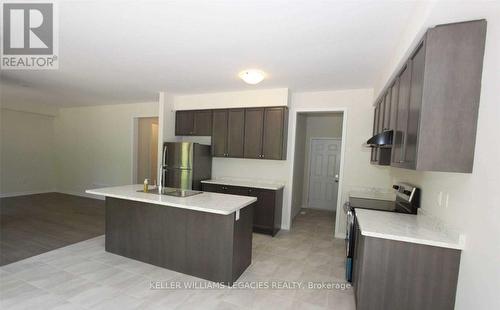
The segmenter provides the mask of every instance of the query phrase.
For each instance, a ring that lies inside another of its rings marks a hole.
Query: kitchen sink
[[[155,194],[160,195],[164,195],[178,197],[188,197],[200,194],[203,193],[200,191],[186,190],[182,189],[172,188],[162,188],[161,193],[158,188],[148,189],[147,193]],[[137,192],[144,192],[144,190],[140,190]]]

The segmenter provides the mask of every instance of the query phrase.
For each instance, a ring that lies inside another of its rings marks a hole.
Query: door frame
[[[311,163],[312,157],[310,156],[312,153],[312,141],[315,140],[336,140],[336,141],[340,140],[341,142],[341,146],[340,155],[342,159],[342,138],[340,137],[333,137],[335,138],[327,137],[312,137],[310,138],[309,149],[309,159],[307,165],[309,174],[306,176],[306,180],[305,180],[307,185],[306,200],[308,204],[309,202],[310,187],[311,171]],[[339,168],[339,186],[340,184],[340,166]],[[338,185],[337,194],[337,198],[339,194],[339,187]]]
[[[160,119],[158,114],[154,115],[155,114],[147,114],[145,115],[137,116],[133,116],[131,121],[132,121],[131,149],[132,153],[131,159],[131,184],[136,184],[137,180],[138,166],[137,168],[138,150],[138,141],[139,119],[142,118],[158,118],[158,146],[162,145],[160,135],[162,131],[160,125]],[[160,157],[158,157],[158,163],[161,164],[160,161]],[[158,153],[161,154],[161,152]]]
[[[298,108],[290,110],[289,128],[289,132],[294,133],[288,136],[288,154],[287,158],[291,159],[288,181],[288,190],[286,190],[286,196],[288,211],[288,219],[284,220],[282,224],[284,229],[290,229],[292,220],[292,193],[294,174],[293,176],[295,157],[296,131],[297,127],[297,115],[300,113],[322,113],[320,112],[333,113],[337,112],[343,114],[342,134],[340,167],[339,176],[338,196],[337,201],[335,221],[335,237],[341,239],[345,238],[345,232],[338,231],[340,225],[339,221],[340,219],[339,212],[343,212],[342,207],[344,180],[344,169],[346,146],[347,136],[348,108],[344,107],[335,107],[333,108]]]

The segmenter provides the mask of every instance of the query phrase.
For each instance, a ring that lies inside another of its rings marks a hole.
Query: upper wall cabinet
[[[223,110],[213,110],[212,145],[212,155],[215,157],[243,157],[244,126],[245,116],[245,109],[225,109]]]
[[[264,125],[264,108],[249,108],[245,110],[245,126],[244,149],[244,154],[245,158],[256,158],[258,159],[262,157],[262,144]]]
[[[390,129],[388,129],[390,121],[389,117],[386,113],[390,113],[390,106],[391,94],[390,92],[386,92],[377,103],[375,108],[374,119],[373,135],[378,134]],[[372,164],[383,165],[390,165],[391,149],[389,148],[372,148],[371,161]]]
[[[256,108],[220,109],[208,110],[196,110],[176,111],[175,134],[189,136],[212,136],[212,157],[226,157],[282,160],[286,159],[288,116],[288,107],[258,107]]]
[[[477,121],[486,30],[486,20],[477,20],[468,22],[440,25],[428,30],[419,44],[376,102],[374,132],[388,125],[393,132],[393,146],[391,150],[390,162],[392,166],[416,170],[471,173],[473,165]],[[378,164],[377,153],[384,149],[373,150],[371,161]],[[382,164],[389,164],[385,160]]]
[[[211,136],[212,132],[212,110],[187,110],[185,111],[176,111],[175,135],[184,136]]]
[[[244,151],[244,157],[247,158],[281,160],[286,159],[286,150],[288,118],[288,109],[285,107],[270,107],[268,108],[247,108],[245,112],[245,128]]]

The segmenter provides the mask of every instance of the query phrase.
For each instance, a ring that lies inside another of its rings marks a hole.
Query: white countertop
[[[285,184],[279,182],[264,180],[245,179],[229,178],[220,178],[208,180],[201,181],[202,183],[235,186],[248,187],[274,190],[278,190],[284,187]]]
[[[417,215],[361,209],[355,209],[357,221],[362,235],[369,237],[373,237],[414,243],[447,248],[458,249],[463,250],[465,243],[465,239],[462,235],[450,231],[443,227],[442,223],[437,222],[437,220],[427,215]]]
[[[86,190],[86,193],[102,196],[124,199],[154,204],[193,210],[224,215],[228,215],[245,207],[258,200],[254,197],[250,197],[224,194],[204,192],[200,194],[188,197],[177,197],[140,192],[143,188],[141,183],[136,185],[130,185]]]

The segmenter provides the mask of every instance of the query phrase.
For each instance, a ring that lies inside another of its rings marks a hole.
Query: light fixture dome
[[[266,75],[263,71],[256,69],[248,69],[239,73],[239,77],[245,82],[248,84],[254,85],[259,83],[264,79]]]

